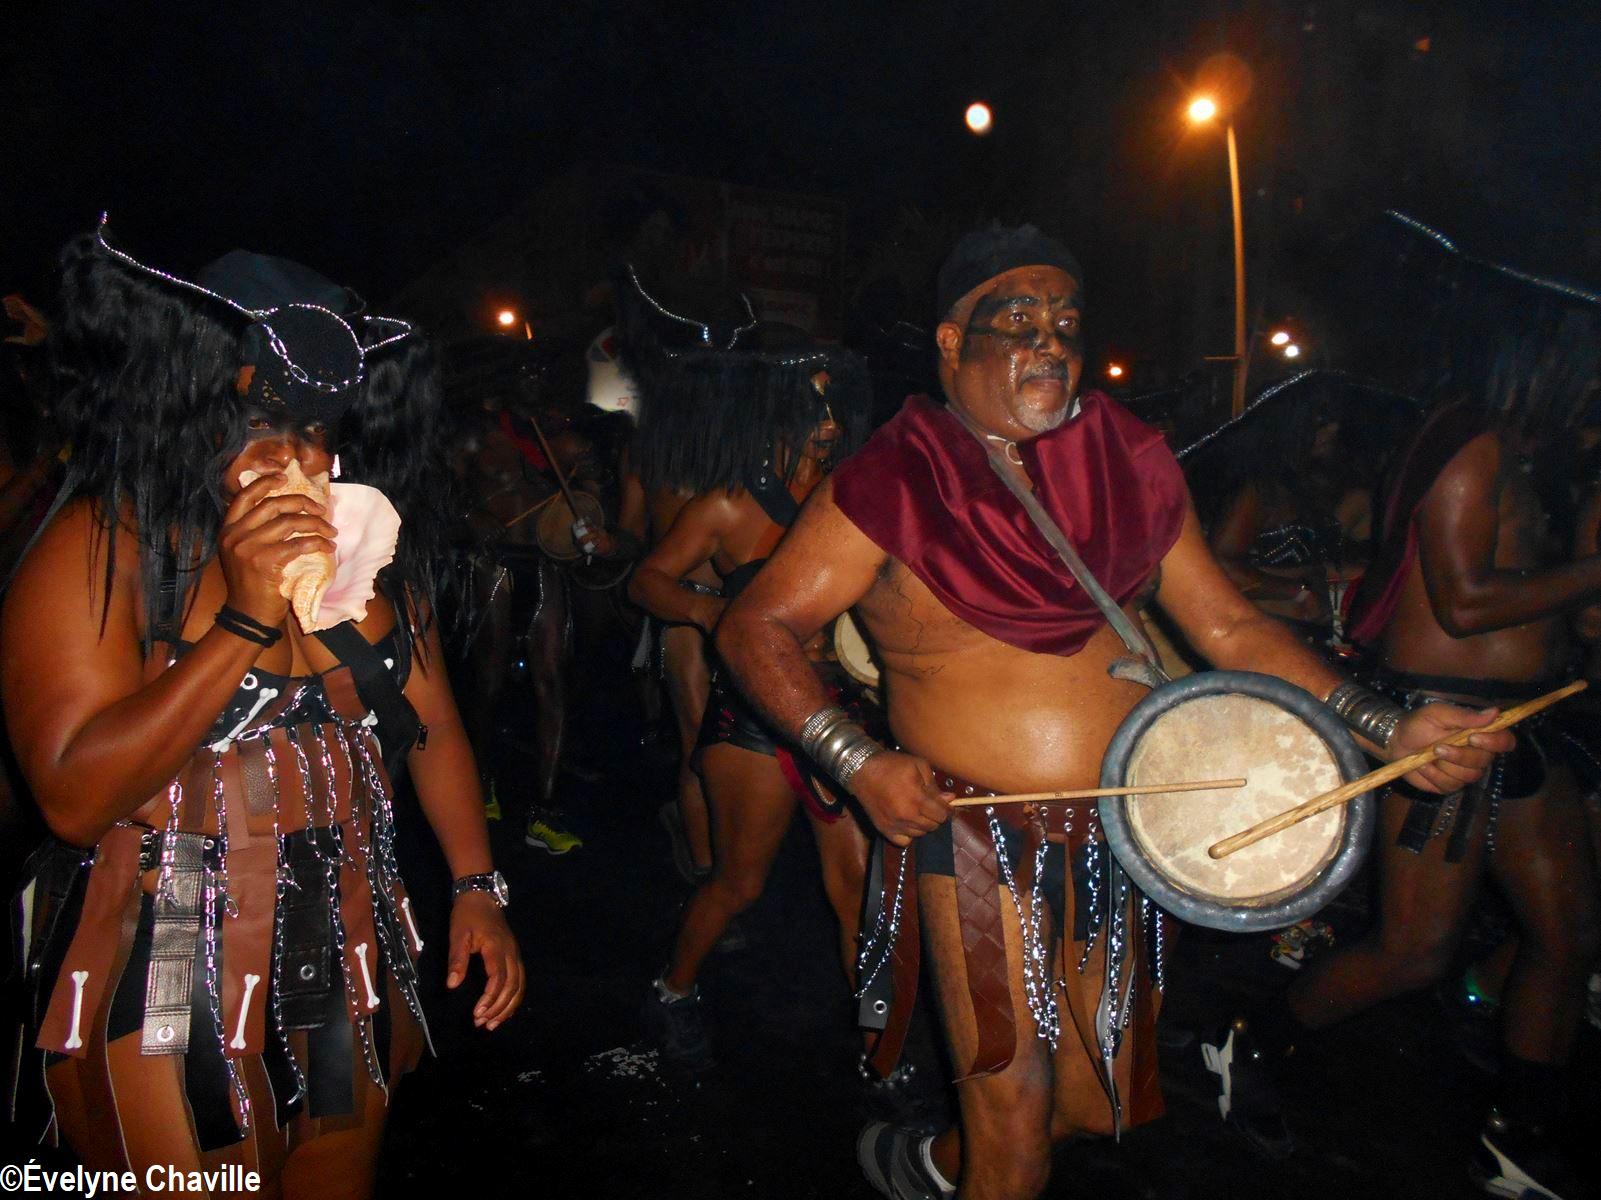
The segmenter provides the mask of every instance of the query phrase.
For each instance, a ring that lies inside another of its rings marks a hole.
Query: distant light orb
[[[1270,338],[1271,343],[1275,346],[1283,347],[1289,344],[1291,340],[1290,334],[1282,329],[1273,333]]]
[[[988,105],[982,102],[975,102],[966,108],[965,117],[965,122],[970,132],[978,136],[985,136],[991,131],[993,123],[993,114]]]
[[[1111,378],[1121,378],[1124,374],[1124,368],[1118,364],[1114,363],[1108,365],[1106,373]]]
[[[1301,348],[1297,345],[1292,343],[1285,346],[1283,350],[1283,355],[1288,359],[1293,359],[1298,358],[1301,354]]]
[[[1192,101],[1187,109],[1189,120],[1198,123],[1204,123],[1214,118],[1218,111],[1216,102],[1210,96],[1199,96]]]
[[[510,328],[516,323],[517,317],[516,313],[510,309],[502,309],[497,312],[496,319],[499,325],[504,328]]]

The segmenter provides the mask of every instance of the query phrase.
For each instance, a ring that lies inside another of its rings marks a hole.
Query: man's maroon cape
[[[1078,652],[1106,620],[989,465],[985,450],[946,408],[925,396],[911,396],[900,412],[832,474],[833,499],[841,511],[879,547],[907,566],[951,613],[992,637],[1025,650],[1067,656]],[[1160,434],[1100,392],[1083,394],[1079,413],[1061,426],[1017,447],[1040,500],[1105,590],[1122,606],[1137,593],[1178,537],[1189,501],[1181,470]]]

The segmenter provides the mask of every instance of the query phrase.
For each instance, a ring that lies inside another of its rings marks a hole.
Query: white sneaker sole
[[[525,845],[534,848],[539,849],[552,856],[562,856],[570,853],[579,848],[579,846],[574,846],[559,850],[538,839],[524,836]]]
[[[1203,1059],[1206,1069],[1219,1077],[1221,1091],[1217,1100],[1221,1118],[1227,1121],[1232,1108],[1232,1086],[1231,1071],[1234,1048],[1234,1033],[1231,1028],[1221,1047],[1203,1042],[1201,1047]]]
[[[1530,1177],[1514,1162],[1504,1155],[1481,1133],[1481,1144],[1497,1164],[1497,1175],[1491,1177],[1476,1167],[1472,1174],[1477,1185],[1488,1194],[1508,1200],[1565,1200],[1561,1196],[1545,1187]]]

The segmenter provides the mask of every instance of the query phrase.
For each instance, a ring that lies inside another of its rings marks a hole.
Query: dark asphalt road
[[[862,1120],[848,999],[806,830],[798,824],[785,845],[768,893],[749,917],[751,948],[712,959],[703,980],[721,1066],[699,1089],[676,1077],[643,1040],[638,1011],[648,981],[661,965],[686,889],[674,875],[656,810],[672,788],[671,761],[641,748],[630,722],[590,713],[578,733],[576,757],[604,769],[599,781],[562,780],[574,821],[588,839],[585,849],[559,859],[525,848],[514,812],[495,829],[498,858],[513,887],[512,923],[521,938],[531,984],[521,1013],[494,1035],[471,1030],[466,996],[437,997],[430,1009],[438,1058],[426,1063],[396,1094],[380,1194],[676,1198],[871,1198],[854,1162],[854,1138]],[[1263,1163],[1222,1127],[1197,1050],[1172,1050],[1163,1061],[1169,1116],[1114,1142],[1084,1142],[1059,1148],[1049,1195],[1124,1200],[1250,1200],[1255,1197],[1472,1197],[1465,1164],[1487,1101],[1490,1080],[1458,1052],[1443,1008],[1422,994],[1384,1007],[1305,1050],[1287,1099],[1303,1148],[1285,1163]],[[1165,1022],[1171,1039],[1292,978],[1268,958],[1269,940],[1186,931],[1172,956]],[[1582,1114],[1598,1112],[1601,1038],[1587,1028],[1581,1048]],[[1367,920],[1364,878],[1327,914],[1341,936],[1353,936]],[[407,873],[438,913],[443,877],[419,860]],[[526,767],[510,749],[500,767],[513,792]]]

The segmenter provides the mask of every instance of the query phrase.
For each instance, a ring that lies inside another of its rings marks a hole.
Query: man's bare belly
[[[1563,619],[1555,618],[1462,638],[1451,637],[1436,620],[1419,567],[1414,566],[1383,642],[1384,663],[1397,670],[1423,674],[1521,682],[1551,679],[1565,671],[1570,652],[1567,628]]]
[[[882,658],[890,725],[901,747],[944,770],[991,789],[1006,793],[1096,786],[1104,752],[1115,729],[1148,689],[1107,676],[1107,666],[1127,652],[1108,626],[1098,631],[1078,654],[1067,657],[1025,651],[992,638],[954,616],[902,565],[894,562],[857,607]]]

